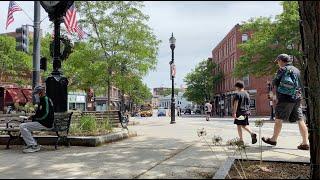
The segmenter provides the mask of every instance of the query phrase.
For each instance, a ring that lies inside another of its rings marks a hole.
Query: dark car
[[[196,109],[195,112],[195,114],[201,114],[201,110],[200,109]]]
[[[187,108],[186,110],[185,108],[184,114],[191,114],[191,109]]]

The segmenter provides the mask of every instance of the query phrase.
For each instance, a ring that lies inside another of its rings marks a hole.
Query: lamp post
[[[172,124],[176,123],[175,120],[175,106],[174,89],[174,81],[175,73],[176,69],[175,71],[174,58],[174,52],[176,39],[173,36],[173,32],[172,35],[169,40],[170,46],[172,53],[172,58],[169,64],[170,64],[170,72],[171,72],[170,74],[172,82],[172,88],[171,105],[171,120],[170,124]]]
[[[273,103],[273,96],[272,98],[273,95],[272,90],[272,86],[270,82],[270,81],[267,82],[268,88],[268,96],[269,102],[271,109],[270,120],[274,120],[274,116]]]
[[[63,21],[63,16],[65,16],[66,12],[75,1],[40,1],[40,3],[45,10],[48,14],[50,21],[54,22],[54,29],[55,37],[54,35],[53,58],[53,70],[50,76],[46,80],[46,92],[49,98],[53,101],[54,107],[54,112],[67,112],[67,94],[68,79],[63,76],[61,69],[61,65],[60,42],[60,25]]]

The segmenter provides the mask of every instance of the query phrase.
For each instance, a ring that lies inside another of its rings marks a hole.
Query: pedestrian
[[[23,151],[25,153],[31,153],[36,152],[40,150],[40,147],[35,140],[32,135],[32,131],[47,130],[51,129],[53,126],[54,115],[53,104],[50,98],[45,95],[45,91],[44,87],[40,86],[36,86],[33,91],[33,95],[35,96],[36,102],[40,102],[37,109],[35,115],[29,116],[31,117],[27,118],[32,120],[32,122],[28,122],[20,124],[20,129],[21,135],[25,142],[27,146]]]
[[[297,122],[299,127],[300,133],[302,137],[302,143],[296,147],[301,150],[309,150],[308,137],[308,131],[303,114],[301,105],[302,93],[302,85],[300,77],[300,72],[297,68],[292,65],[292,59],[289,55],[285,54],[280,54],[274,61],[280,67],[274,79],[273,80],[272,85],[276,87],[276,92],[277,102],[275,108],[275,120],[273,136],[269,138],[262,137],[262,140],[266,143],[271,145],[276,146],[277,142],[282,126],[282,120],[289,120],[289,122]]]
[[[207,100],[204,107],[206,117],[206,121],[209,121],[210,115],[212,110],[212,106],[209,102],[208,100]]]
[[[251,130],[249,126],[250,106],[250,96],[244,88],[244,82],[242,81],[237,81],[235,84],[236,91],[235,95],[233,99],[233,105],[232,112],[233,110],[232,116],[234,119],[234,124],[236,124],[240,141],[243,145],[244,143],[242,133],[242,129],[243,129],[250,133],[252,141],[252,144],[255,144],[257,141],[257,135]]]

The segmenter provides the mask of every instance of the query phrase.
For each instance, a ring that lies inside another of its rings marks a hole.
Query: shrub
[[[91,116],[82,116],[80,119],[79,124],[80,122],[79,126],[80,126],[79,128],[81,131],[94,132],[97,130],[97,123],[95,117]]]

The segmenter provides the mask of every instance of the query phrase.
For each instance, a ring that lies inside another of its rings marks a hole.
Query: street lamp
[[[172,59],[169,64],[170,64],[170,70],[171,74],[170,74],[172,82],[172,88],[171,105],[171,120],[170,124],[172,124],[176,123],[175,120],[175,107],[174,90],[174,83],[175,71],[176,71],[174,63],[174,52],[176,39],[173,36],[173,32],[172,35],[169,40],[170,46],[172,53]]]
[[[67,10],[73,5],[74,1],[40,1],[40,3],[45,10],[48,14],[49,20],[54,22],[54,31],[55,37],[54,35],[53,58],[53,70],[50,76],[46,80],[46,92],[49,98],[53,101],[54,107],[54,112],[63,112],[67,111],[67,94],[68,79],[63,76],[61,69],[60,38],[60,25],[63,21],[63,16],[65,16]]]
[[[268,97],[271,109],[270,120],[274,120],[274,116],[273,103],[273,99],[272,86],[270,81],[267,82],[268,88]]]

